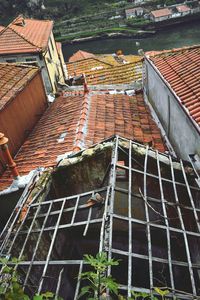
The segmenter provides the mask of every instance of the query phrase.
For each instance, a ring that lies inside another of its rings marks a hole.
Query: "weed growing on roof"
[[[22,282],[18,273],[16,269],[16,265],[21,261],[17,260],[19,259],[13,258],[10,260],[7,258],[0,258],[1,271],[0,276],[0,300],[31,300],[31,299],[24,291],[22,286]],[[55,299],[55,295],[51,292],[46,292],[39,295],[40,294],[35,294],[35,296],[33,296],[32,300],[44,300]],[[63,300],[63,299],[59,297],[58,296],[56,300]]]

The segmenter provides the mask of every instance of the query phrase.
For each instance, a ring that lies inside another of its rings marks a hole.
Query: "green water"
[[[63,46],[63,53],[66,61],[73,53],[80,49],[89,52],[103,54],[113,53],[119,49],[123,50],[124,54],[137,54],[137,49],[141,48],[146,51],[153,50],[159,50],[175,48],[189,45],[200,44],[200,20],[197,22],[180,25],[158,33],[147,38],[139,39],[128,38],[120,39],[109,39],[87,42],[82,43],[78,44],[66,45]],[[136,47],[136,42],[141,43]]]

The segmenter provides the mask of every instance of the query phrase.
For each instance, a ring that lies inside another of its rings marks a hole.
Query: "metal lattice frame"
[[[184,162],[173,161],[171,157],[122,138],[116,137],[113,141],[113,147],[109,180],[109,185],[100,189],[77,195],[59,199],[50,200],[40,203],[33,201],[29,205],[25,217],[19,222],[20,213],[23,209],[24,198],[16,215],[11,219],[3,233],[3,240],[1,248],[1,255],[12,255],[24,260],[17,266],[24,274],[24,287],[39,293],[47,287],[46,283],[52,275],[56,276],[53,287],[55,294],[59,295],[68,272],[72,266],[76,266],[77,278],[85,267],[82,259],[58,257],[58,244],[57,240],[59,232],[76,228],[80,229],[86,242],[88,237],[88,232],[91,226],[100,233],[96,238],[97,250],[107,252],[109,258],[121,258],[122,260],[125,282],[120,282],[121,278],[117,278],[120,284],[121,293],[127,296],[131,296],[131,290],[153,293],[155,286],[165,287],[170,290],[169,299],[200,299],[200,258],[198,253],[200,249],[200,226],[199,222],[200,210],[200,204],[198,204],[200,189],[195,181],[199,176],[194,164],[191,160],[186,169]],[[93,206],[88,207],[87,200],[97,192],[105,198],[104,206],[100,208]],[[118,174],[118,170],[123,170],[126,175],[126,182],[121,184]],[[80,281],[76,280],[74,291],[74,300],[79,295]],[[135,148],[140,149],[142,160],[138,162],[135,153]],[[116,226],[119,234],[126,242],[120,244],[116,237]],[[145,282],[140,281],[140,271],[142,267],[145,275]],[[107,273],[115,275],[114,267],[110,267]],[[39,273],[38,279],[33,276],[35,267]],[[44,248],[43,259],[39,259],[42,246]],[[119,162],[122,156],[126,162],[123,166]],[[150,165],[154,160],[154,170],[152,173]],[[159,246],[154,245],[155,235],[157,240]],[[166,243],[159,243],[164,236]],[[169,169],[165,176],[165,168]],[[157,274],[161,274],[161,278],[157,278]],[[179,286],[185,282],[187,286]],[[128,232],[122,230],[128,227]],[[143,234],[143,241],[139,236]],[[195,245],[191,242],[195,238]],[[137,228],[143,228],[142,232]],[[188,274],[184,282],[184,276]],[[44,245],[40,246],[43,240]]]

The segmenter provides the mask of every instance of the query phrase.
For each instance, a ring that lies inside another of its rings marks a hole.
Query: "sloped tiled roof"
[[[2,110],[15,96],[18,92],[22,90],[25,85],[34,77],[39,70],[37,67],[11,64],[5,63],[0,63],[0,110]]]
[[[151,14],[156,18],[167,16],[168,16],[172,14],[172,11],[170,9],[166,8],[162,9],[156,10],[155,11],[151,11]]]
[[[27,19],[20,16],[17,18],[3,30],[0,33],[0,54],[31,53],[35,52],[39,52],[47,48],[48,42],[53,26],[53,22],[48,20],[41,20]]]
[[[94,72],[86,74],[87,80],[87,82],[90,85],[102,84],[104,85],[117,84],[127,84],[137,80],[142,79],[142,63],[141,61],[137,63],[130,63],[119,66],[114,67],[109,69],[92,71]]]
[[[185,107],[188,114],[200,126],[200,82],[199,78],[200,70],[200,46],[194,46],[192,47],[188,47],[160,52],[158,54],[150,56],[150,59],[165,79],[169,84],[179,98],[181,102],[181,104]]]
[[[126,8],[125,13],[135,13],[135,11],[142,10],[144,10],[144,8],[140,7],[137,7],[133,8],[127,9]]]
[[[96,58],[90,58],[86,59],[82,59],[84,60],[68,63],[67,64],[67,68],[69,76],[80,75],[83,73],[87,74],[88,73],[89,73],[96,68],[100,68],[103,69],[112,67],[112,65],[108,63],[102,61]]]
[[[124,55],[116,56],[112,54],[99,54],[95,56],[102,61],[111,64],[113,66],[117,66],[121,65],[125,62],[129,63],[132,62],[137,62],[141,60],[141,57],[137,55]]]
[[[5,27],[0,25],[0,33]]]
[[[126,95],[112,95],[102,92],[91,92],[85,96],[80,92],[75,95],[67,95],[59,97],[48,109],[38,123],[35,128],[18,153],[15,158],[20,174],[23,175],[38,167],[55,166],[57,156],[73,150],[78,146],[88,147],[98,142],[115,134],[144,143],[150,142],[152,146],[161,151],[165,151],[165,147],[162,140],[161,134],[157,126],[153,121],[147,106],[145,105],[142,94],[130,97]],[[0,179],[0,190],[6,188],[12,180],[7,170]]]
[[[177,8],[178,12],[183,13],[181,12],[186,12],[190,11],[190,8],[186,5],[178,5],[177,7],[176,5],[176,10]]]
[[[85,51],[79,50],[77,52],[72,55],[69,59],[69,62],[75,62],[83,59],[90,58],[95,58],[95,55],[91,53]]]
[[[77,63],[67,64],[67,67],[69,76],[79,75],[84,72],[87,78],[87,82],[89,85],[108,84],[121,84],[130,83],[139,79],[142,79],[142,61],[140,56],[135,62],[117,65],[118,66],[113,66],[105,65],[101,62],[97,60],[91,59],[82,60],[80,64],[77,65]]]

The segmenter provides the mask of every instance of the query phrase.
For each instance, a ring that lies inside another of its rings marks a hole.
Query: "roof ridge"
[[[39,70],[40,68],[36,66],[32,65],[28,65],[27,63],[27,65],[22,63],[14,63],[0,62],[0,65],[13,65],[17,67],[33,69]]]
[[[44,22],[54,22],[52,20],[46,19],[41,20],[41,19],[30,18],[26,17],[22,14],[21,14],[17,16],[8,26],[12,24],[14,24],[14,21],[15,23],[17,19],[22,18],[25,20],[32,20]]]
[[[108,65],[112,67],[114,67],[114,65],[110,63],[106,62],[105,62],[102,60],[96,57],[93,58],[93,59],[102,63]]]
[[[80,117],[77,126],[74,142],[73,152],[77,152],[81,150],[84,146],[84,140],[86,131],[87,123],[89,115],[89,110],[91,97],[92,96],[88,94],[90,93],[86,93],[83,98],[81,111],[80,112]]]
[[[200,48],[200,43],[199,45],[185,46],[178,48],[168,49],[159,51],[147,51],[147,53],[148,57],[155,57],[161,55],[161,54],[174,53],[183,51],[197,48]],[[151,55],[151,52],[155,52],[154,54],[152,53]],[[148,54],[148,52],[150,52],[150,54]]]
[[[78,62],[80,62],[84,60],[84,61],[91,60],[95,60],[102,63],[106,65],[108,65],[112,67],[115,66],[111,64],[103,61],[104,60],[101,60],[96,57],[89,57],[87,58],[83,58],[76,61],[70,61],[72,62],[69,61],[65,63],[68,64],[74,64]],[[83,50],[78,50],[81,51]]]

